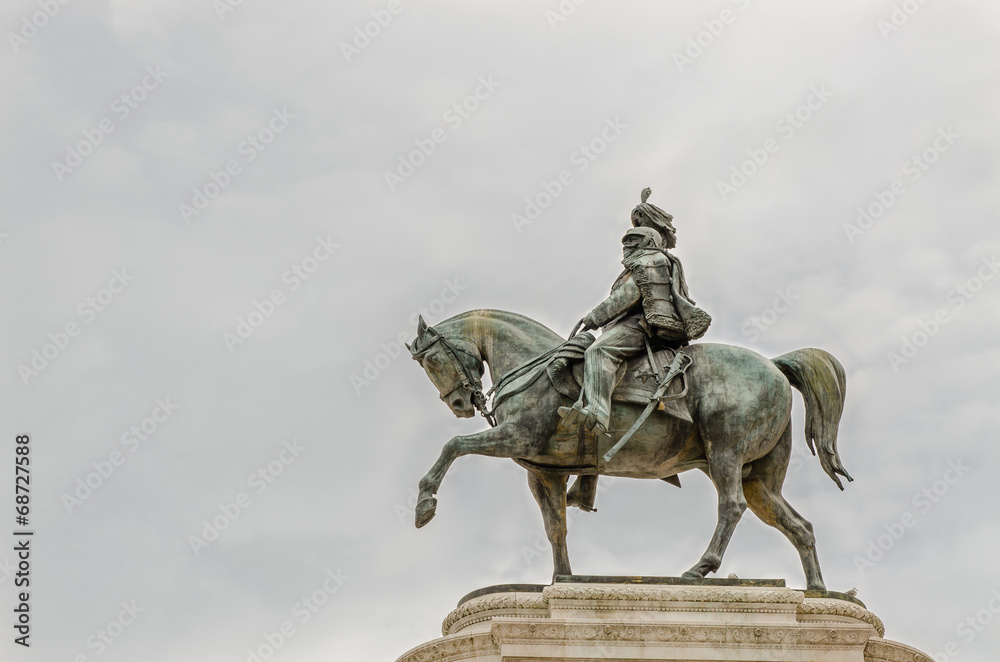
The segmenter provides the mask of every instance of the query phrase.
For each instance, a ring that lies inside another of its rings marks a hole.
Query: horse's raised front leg
[[[437,501],[434,497],[452,463],[459,457],[471,454],[508,458],[529,456],[533,442],[529,435],[521,433],[517,427],[506,421],[496,427],[471,435],[453,437],[445,444],[437,461],[419,483],[419,493],[415,515],[415,524],[418,529],[427,524],[435,514]]]
[[[546,534],[551,546],[553,555],[553,582],[556,574],[572,575],[567,546],[567,523],[566,514],[567,502],[566,489],[568,476],[561,476],[542,472],[528,471],[529,487],[540,508]]]
[[[710,474],[718,492],[718,521],[712,540],[699,562],[682,576],[690,578],[703,578],[706,574],[714,572],[720,567],[722,558],[737,524],[747,508],[747,504],[742,488],[742,463],[735,457],[711,458],[711,470]]]

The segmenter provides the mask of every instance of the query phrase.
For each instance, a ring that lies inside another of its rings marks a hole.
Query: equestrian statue
[[[431,327],[420,317],[416,338],[408,347],[454,414],[464,419],[480,412],[491,426],[483,432],[451,438],[420,483],[414,523],[420,529],[434,517],[437,505],[435,495],[454,459],[469,454],[509,458],[527,469],[529,487],[538,504],[553,554],[554,575],[572,575],[567,548],[567,506],[593,511],[599,475],[662,480],[680,487],[679,474],[695,468],[706,473],[718,491],[718,521],[707,550],[684,577],[702,578],[718,569],[734,529],[746,508],[783,533],[799,552],[808,589],[825,590],[811,525],[780,494],[791,455],[791,387],[801,391],[806,406],[805,441],[825,471],[842,490],[841,476],[851,481],[837,451],[837,432],[844,405],[846,378],[838,359],[821,349],[799,349],[771,360],[739,346],[699,342],[712,318],[692,301],[679,259],[668,251],[677,245],[672,216],[648,202],[648,187],[630,216],[632,226],[622,238],[624,270],[613,285],[610,296],[579,321],[568,340],[524,315],[494,310],[470,310]],[[488,366],[493,387],[484,394],[482,376]],[[590,331],[602,329],[598,339]]]

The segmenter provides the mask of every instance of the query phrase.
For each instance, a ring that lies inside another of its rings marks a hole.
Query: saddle
[[[612,393],[612,402],[622,402],[643,405],[648,403],[658,387],[659,380],[657,374],[664,374],[676,355],[676,349],[653,345],[651,351],[629,358],[619,369],[615,377],[615,386]],[[584,366],[584,351],[596,340],[592,334],[585,332],[577,335],[561,347],[547,368],[548,377],[557,391],[575,401],[579,396],[582,389]],[[662,400],[658,409],[669,415],[690,423],[692,419],[685,397]],[[679,394],[683,389],[683,379],[674,379],[667,390],[667,396]],[[650,354],[658,365],[655,369],[651,364]]]

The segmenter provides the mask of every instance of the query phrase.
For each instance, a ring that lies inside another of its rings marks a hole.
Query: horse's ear
[[[417,345],[417,341],[415,339],[413,345],[408,343],[404,343],[405,346],[410,353],[412,358],[415,360],[418,360],[416,353],[414,349]]]
[[[425,321],[421,314],[418,318],[417,337],[419,338],[423,336],[426,332],[428,328],[428,326]]]

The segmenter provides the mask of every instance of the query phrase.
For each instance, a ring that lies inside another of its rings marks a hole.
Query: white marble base
[[[883,639],[884,628],[880,619],[859,604],[844,597],[807,597],[803,591],[771,586],[674,585],[583,582],[554,584],[539,592],[510,591],[506,588],[468,599],[444,618],[441,637],[416,647],[399,658],[397,662],[449,662],[463,660],[482,662],[521,662],[605,660],[696,662],[934,662],[930,657],[910,647]]]

